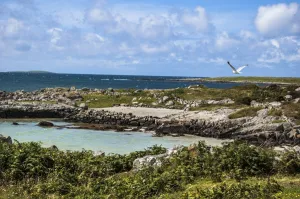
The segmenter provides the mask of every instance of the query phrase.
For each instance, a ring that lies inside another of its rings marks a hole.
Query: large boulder
[[[163,159],[167,157],[167,154],[162,154],[158,155],[150,155],[140,158],[134,160],[133,165],[133,171],[138,171],[144,168],[145,167],[161,167],[163,163]]]
[[[0,142],[10,144],[12,144],[12,140],[10,136],[7,136],[7,137],[0,134]]]
[[[86,103],[81,103],[79,106],[81,109],[86,110],[88,109],[88,105],[87,107]]]
[[[42,121],[38,123],[38,126],[45,127],[52,127],[55,125],[53,123],[46,121]]]
[[[153,168],[161,167],[163,164],[164,160],[170,158],[171,156],[176,154],[180,152],[185,147],[181,145],[179,145],[172,148],[168,149],[166,153],[157,155],[150,155],[135,159],[133,163],[133,171],[138,171],[146,167],[155,167]]]

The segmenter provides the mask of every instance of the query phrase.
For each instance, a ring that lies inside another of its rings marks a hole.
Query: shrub
[[[259,184],[250,184],[244,183],[232,184],[228,184],[224,183],[220,185],[216,186],[211,189],[197,190],[196,193],[186,193],[182,195],[182,198],[207,199],[259,199],[263,198],[274,199],[276,198],[275,194],[281,191],[282,187],[275,181],[268,181],[265,185]]]
[[[250,97],[243,97],[241,98],[237,98],[235,101],[237,104],[250,105],[252,100]]]

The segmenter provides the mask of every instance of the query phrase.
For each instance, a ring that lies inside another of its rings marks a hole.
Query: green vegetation
[[[91,151],[72,152],[68,151],[64,152],[56,149],[43,148],[37,143],[17,143],[10,145],[0,142],[0,198],[123,198],[159,198],[163,199],[180,198],[214,199],[223,198],[298,198],[300,191],[299,187],[300,181],[297,176],[300,172],[300,154],[293,151],[277,154],[273,150],[254,146],[239,142],[226,143],[221,147],[215,147],[211,149],[201,141],[196,145],[182,150],[177,154],[164,161],[162,167],[156,168],[148,167],[136,172],[132,171],[132,163],[134,159],[150,154],[158,154],[166,152],[164,148],[155,146],[144,151],[135,152],[128,155],[121,155],[111,154],[107,156],[94,156]],[[279,159],[275,157],[279,155]]]
[[[272,109],[268,111],[268,116],[278,116],[278,117],[282,116],[282,111],[283,110],[279,109],[272,108]]]
[[[244,105],[249,106],[252,101],[262,102],[283,101],[285,95],[289,94],[293,96],[293,98],[300,97],[300,93],[294,91],[297,87],[289,85],[284,87],[282,86],[271,85],[266,87],[260,87],[253,84],[249,84],[226,89],[207,88],[203,86],[195,86],[188,88],[183,88],[160,90],[141,90],[138,92],[132,89],[115,90],[113,93],[93,94],[84,95],[84,102],[88,101],[89,107],[94,108],[110,107],[116,104],[130,104],[128,105],[141,104],[153,107],[166,107],[165,102],[159,103],[159,100],[166,96],[174,102],[173,108],[183,109],[184,105],[179,103],[176,99],[179,99],[191,102],[195,101],[212,100],[232,99],[236,102],[232,105],[210,105],[208,106],[204,104],[194,108],[196,110],[225,107],[229,106],[232,108],[239,108]]]
[[[264,83],[264,82],[275,83],[281,83],[296,84],[300,84],[300,78],[292,77],[253,77],[240,76],[236,77],[223,77],[209,78],[205,78],[205,80],[209,80],[224,81],[232,81],[247,82]]]
[[[257,115],[257,111],[258,111],[262,109],[261,107],[249,107],[247,108],[246,108],[239,110],[238,111],[233,113],[229,115],[229,119],[233,119],[245,117],[255,117]]]

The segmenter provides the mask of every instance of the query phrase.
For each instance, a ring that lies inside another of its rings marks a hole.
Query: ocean
[[[42,88],[53,87],[70,87],[74,86],[77,88],[84,88],[82,87],[104,89],[110,88],[119,89],[123,88],[126,89],[130,88],[141,89],[163,89],[183,87],[187,87],[191,85],[200,84],[199,82],[190,81],[174,81],[174,79],[182,79],[188,77],[154,76],[138,76],[116,75],[99,75],[77,74],[66,74],[46,73],[4,72],[0,72],[0,90],[5,91],[13,92],[18,90],[31,91],[37,90]],[[212,88],[228,88],[241,84],[239,83],[220,83],[207,82],[201,83],[207,87]]]

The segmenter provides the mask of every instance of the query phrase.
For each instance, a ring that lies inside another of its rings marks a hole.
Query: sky
[[[235,66],[250,65],[243,70],[243,76],[300,76],[300,3],[296,1],[253,0],[249,1],[227,0],[163,0],[128,0],[124,1],[116,0],[0,0],[0,72],[13,71],[43,70],[61,73],[140,75],[184,76],[203,77],[233,76],[232,71],[225,62],[229,61]]]

